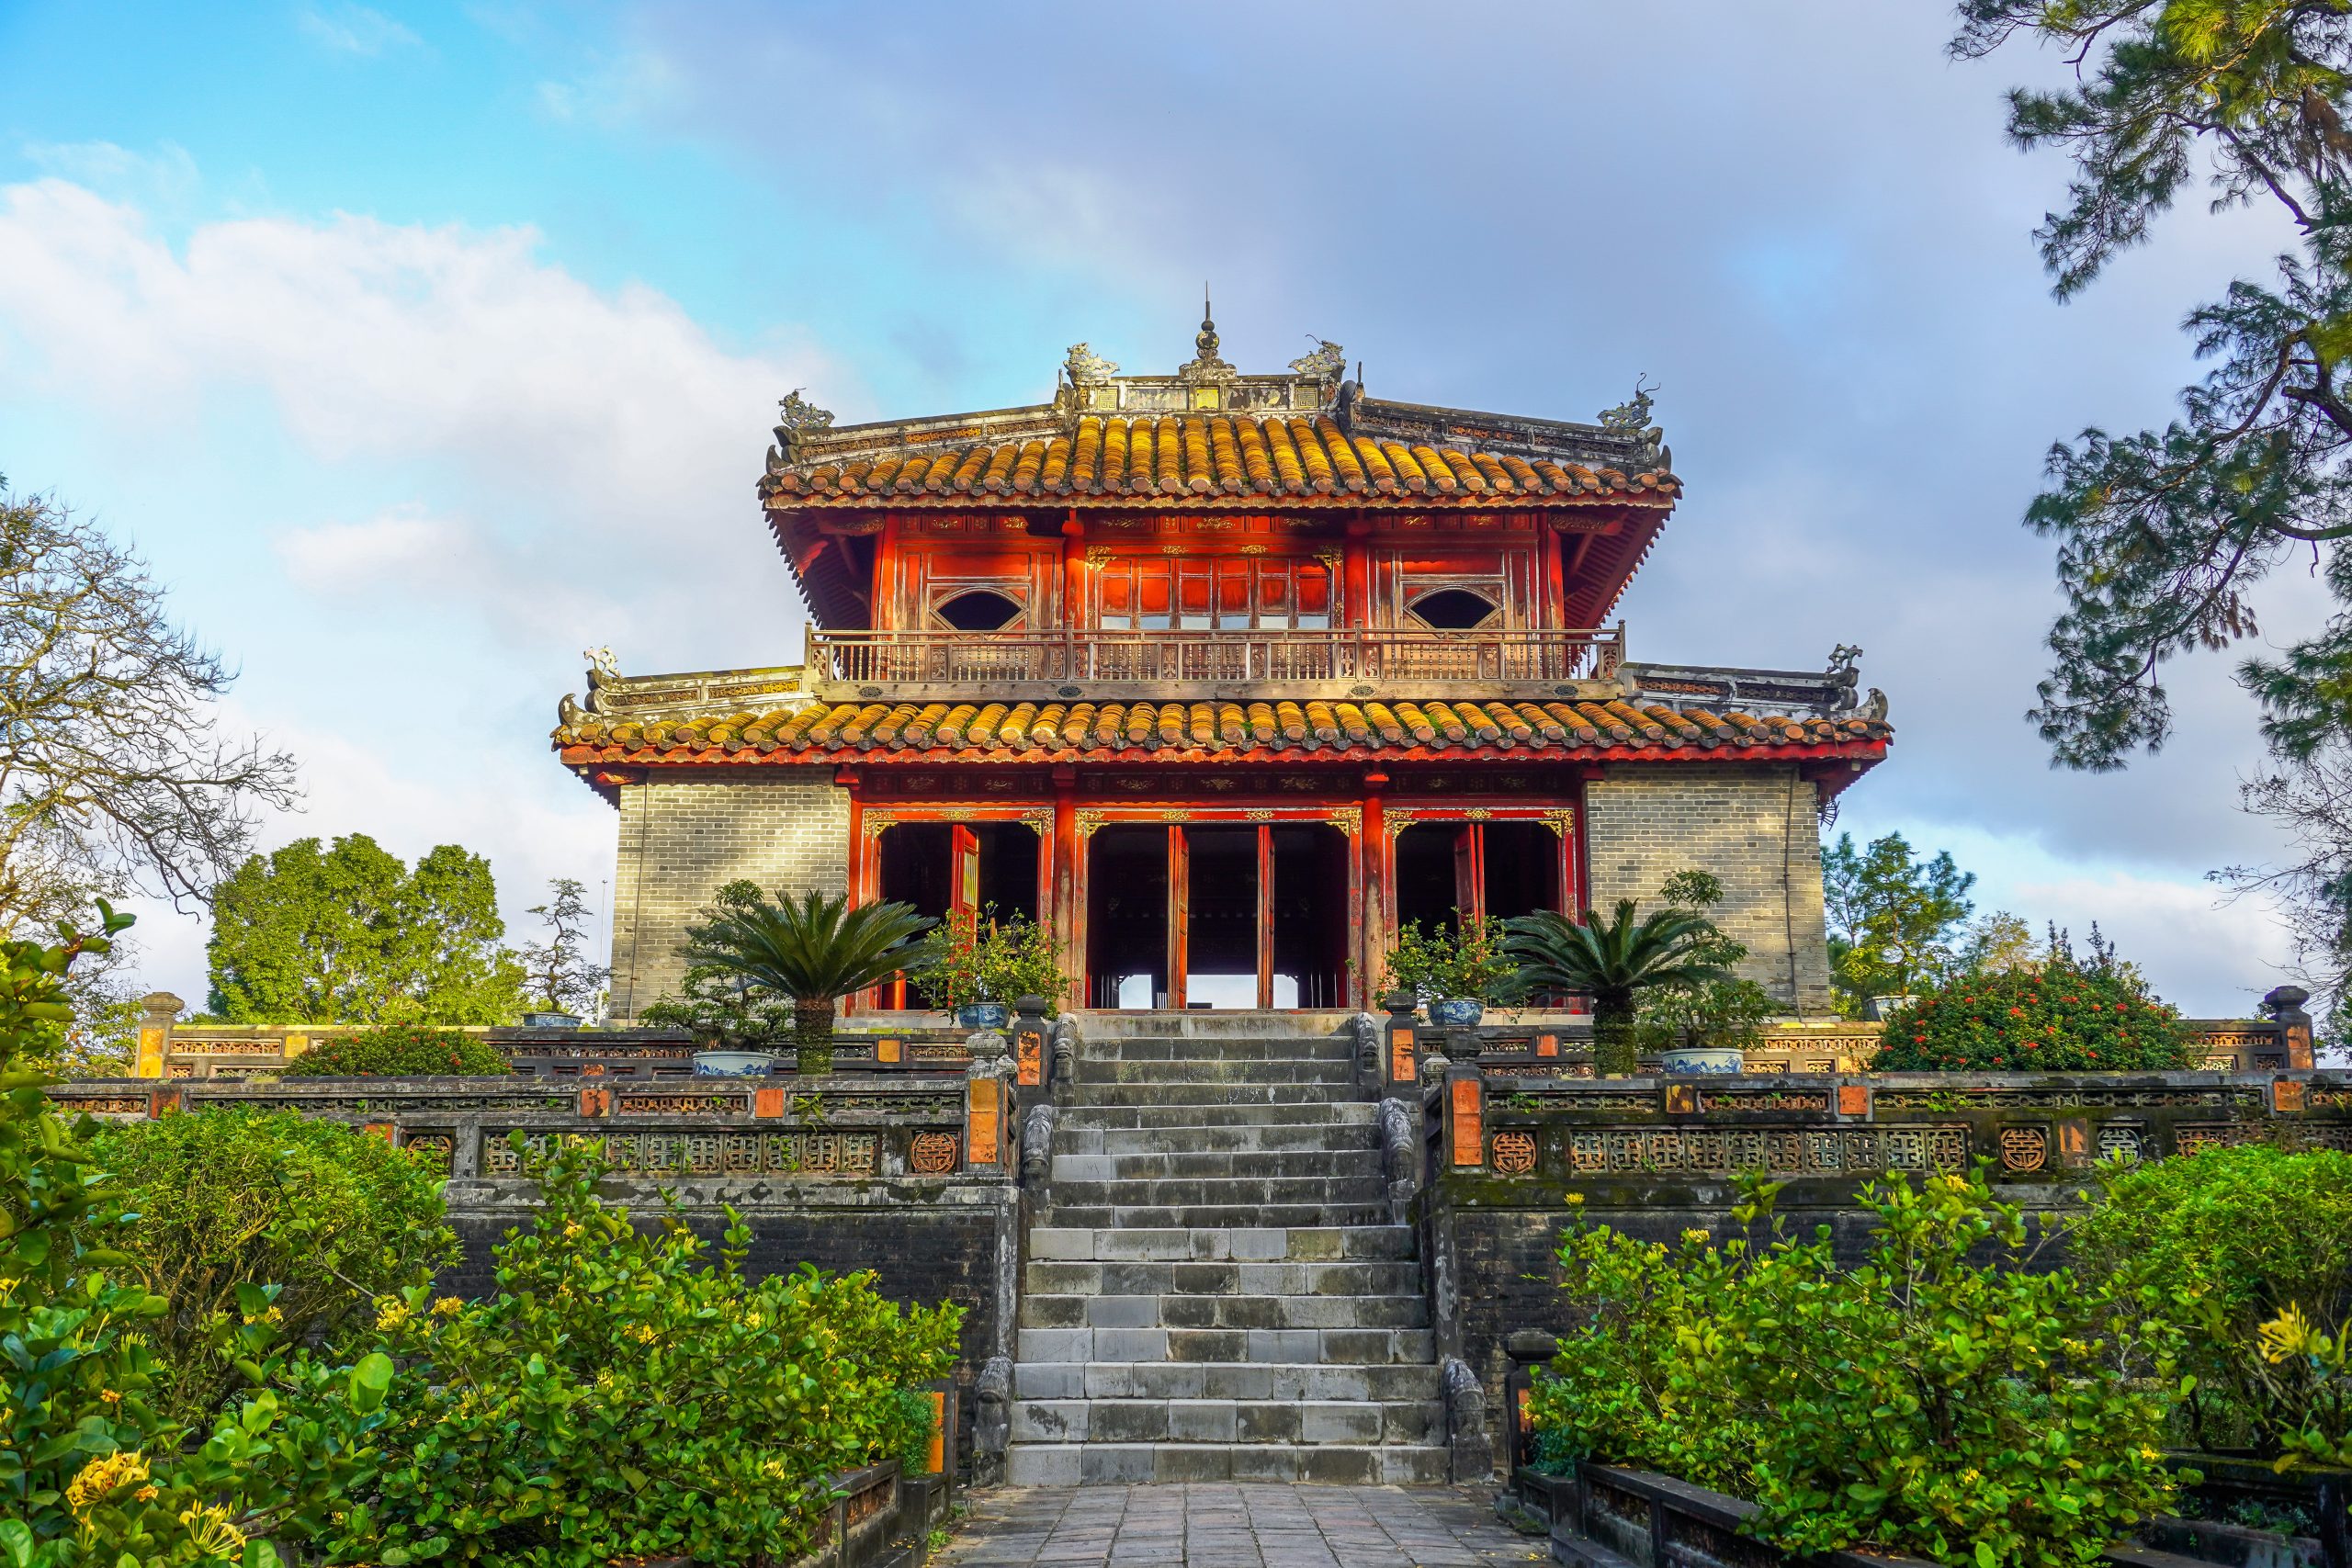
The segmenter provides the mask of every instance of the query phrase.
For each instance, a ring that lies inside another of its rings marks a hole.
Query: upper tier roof
[[[1342,351],[1328,342],[1283,374],[1244,376],[1217,357],[1214,322],[1204,321],[1197,357],[1170,375],[1122,375],[1081,343],[1069,351],[1052,402],[995,411],[842,426],[795,395],[786,400],[760,491],[772,513],[810,508],[968,506],[982,498],[1047,498],[1110,502],[1171,496],[1248,506],[1269,495],[1309,505],[1528,504],[1601,497],[1665,509],[1679,489],[1645,393],[1588,424],[1375,400],[1342,376]]]
[[[1584,592],[1571,593],[1582,614],[1604,615],[1681,494],[1645,389],[1588,424],[1372,399],[1343,375],[1343,351],[1326,342],[1281,374],[1244,375],[1218,357],[1215,323],[1204,320],[1194,359],[1168,375],[1124,375],[1080,343],[1068,351],[1052,401],[1009,409],[841,426],[797,393],[786,399],[759,490],[780,546],[821,623],[842,626],[865,619],[859,569],[825,547],[825,535],[869,533],[886,512],[1105,508],[1440,513],[1542,512],[1579,531],[1612,536],[1589,558]]]

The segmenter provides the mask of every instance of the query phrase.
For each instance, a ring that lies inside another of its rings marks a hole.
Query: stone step
[[[1065,1122],[1057,1124],[1053,1147],[1056,1155],[1136,1155],[1163,1153],[1172,1149],[1196,1153],[1232,1152],[1358,1152],[1376,1147],[1371,1127],[1355,1123],[1247,1123],[1208,1126],[1201,1125],[1111,1130],[1073,1128]]]
[[[1343,1035],[1254,1038],[1172,1038],[1162,1036],[1102,1040],[1088,1038],[1080,1046],[1080,1062],[1203,1061],[1259,1062],[1295,1060],[1353,1062],[1356,1048],[1352,1040]]]
[[[1252,1010],[1080,1010],[1078,1020],[1083,1038],[1090,1043],[1112,1039],[1221,1039],[1317,1037],[1341,1034],[1351,1028],[1351,1012],[1340,1009],[1303,1012],[1264,1012]]]
[[[1340,1445],[1430,1444],[1444,1440],[1443,1406],[1438,1400],[1401,1402],[1131,1398],[1015,1401],[1010,1436],[1013,1442],[1270,1444]]]
[[[1385,1186],[1374,1168],[1356,1173],[1283,1176],[1218,1176],[1054,1180],[1049,1198],[1056,1208],[1105,1204],[1236,1206],[1248,1203],[1291,1204],[1372,1202],[1385,1195]]]
[[[1072,1182],[1255,1178],[1379,1178],[1381,1153],[1361,1142],[1356,1148],[1337,1150],[1266,1150],[1246,1149],[1120,1154],[1055,1154],[1051,1169],[1054,1183]]]
[[[1346,1295],[1036,1294],[1024,1296],[1020,1304],[1018,1325],[1034,1328],[1095,1328],[1280,1329],[1420,1328],[1428,1326],[1428,1303],[1418,1294]]]
[[[1427,1328],[1357,1328],[1023,1327],[1016,1330],[1017,1362],[1156,1361],[1253,1361],[1348,1365],[1427,1363],[1433,1359],[1433,1335]]]
[[[1073,1205],[1056,1203],[1041,1217],[1046,1227],[1077,1229],[1217,1230],[1237,1228],[1311,1229],[1388,1226],[1391,1220],[1386,1203],[1334,1201],[1151,1204],[1102,1201]]]
[[[1008,1450],[1006,1484],[1013,1486],[1232,1482],[1363,1485],[1442,1484],[1449,1479],[1449,1450],[1442,1446],[1374,1445],[1068,1444],[1015,1444]]]
[[[1094,1103],[1066,1106],[1057,1112],[1058,1131],[1102,1131],[1159,1130],[1172,1133],[1190,1128],[1261,1126],[1346,1126],[1369,1128],[1378,1121],[1378,1105],[1362,1100],[1318,1101],[1310,1103],[1207,1104],[1180,1103],[1165,1094],[1115,1105]]]
[[[1028,1235],[1028,1257],[1034,1260],[1124,1262],[1281,1262],[1412,1259],[1416,1255],[1416,1236],[1412,1227],[1383,1223],[1342,1227],[1311,1224],[1273,1228],[1256,1224],[1209,1227],[1066,1226],[1047,1224],[1033,1227]]]
[[[1341,1060],[1288,1059],[1239,1061],[1215,1059],[1149,1059],[1134,1062],[1080,1058],[1073,1081],[1077,1098],[1087,1099],[1093,1088],[1123,1084],[1176,1085],[1190,1088],[1234,1084],[1272,1085],[1313,1084],[1351,1087],[1355,1080],[1352,1064]]]
[[[1015,1364],[1012,1393],[1015,1399],[1185,1399],[1425,1402],[1442,1399],[1441,1369],[1431,1364],[1326,1365],[1305,1363],[1136,1362],[1031,1362]]]
[[[1112,1296],[1138,1295],[1255,1296],[1419,1296],[1421,1288],[1419,1264],[1404,1260],[1317,1262],[1183,1261],[1039,1261],[1029,1262],[1024,1269],[1023,1292],[1038,1295]]]
[[[1092,1108],[1155,1108],[1267,1105],[1294,1106],[1364,1102],[1351,1082],[1269,1082],[1245,1081],[1209,1083],[1185,1081],[1181,1083],[1092,1082],[1080,1084],[1075,1091],[1082,1106]]]

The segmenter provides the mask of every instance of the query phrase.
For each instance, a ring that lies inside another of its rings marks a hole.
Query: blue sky
[[[1141,369],[1187,357],[1202,279],[1214,282],[1228,359],[1275,368],[1313,332],[1343,343],[1381,396],[1583,419],[1650,377],[1689,496],[1623,608],[1636,658],[1804,667],[1855,641],[1898,727],[1894,758],[1848,795],[1840,827],[1950,849],[1981,875],[1980,904],[2111,932],[2191,1011],[2235,1011],[2275,980],[2279,942],[2260,909],[2218,908],[2202,873],[2276,851],[2233,807],[2234,780],[2259,761],[2251,710],[2216,659],[2177,672],[2178,739],[2119,776],[2053,774],[2025,723],[2051,600],[2047,547],[2016,525],[2052,437],[2158,420],[2190,367],[2174,322],[2278,242],[2257,219],[2183,213],[2075,304],[2052,303],[2027,236],[2064,175],[2002,143],[2000,91],[2053,67],[2027,51],[1971,66],[1945,61],[1941,8],[1870,4],[1227,6],[54,6],[0,0],[0,473],[96,513],[149,554],[181,615],[243,670],[228,717],[303,759],[306,809],[266,825],[265,840],[367,830],[407,856],[450,839],[491,855],[514,919],[550,875],[610,876],[612,817],[544,751],[557,696],[580,687],[581,649],[610,643],[629,672],[790,661],[801,619],[751,493],[776,399],[797,386],[846,420],[1036,401],[1073,341]],[[201,997],[201,921],[151,910],[141,930],[150,981]],[[2267,592],[2266,629],[2283,641],[2324,605],[2289,573]]]

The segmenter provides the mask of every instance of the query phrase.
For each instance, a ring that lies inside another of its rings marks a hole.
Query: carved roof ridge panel
[[[1475,438],[1482,448],[1510,447],[1521,455],[1538,451],[1562,458],[1575,454],[1587,462],[1596,459],[1611,466],[1648,468],[1658,465],[1660,450],[1644,432],[1613,430],[1599,423],[1385,400],[1365,395],[1353,404],[1345,422],[1352,434],[1405,435],[1430,432]]]

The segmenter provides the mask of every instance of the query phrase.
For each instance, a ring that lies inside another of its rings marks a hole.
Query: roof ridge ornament
[[[1214,320],[1208,288],[1204,283],[1204,318],[1195,338],[1196,353],[1194,359],[1179,367],[1178,378],[1187,383],[1208,382],[1228,384],[1238,379],[1239,373],[1236,367],[1219,356],[1220,340]]]
[[[1307,355],[1290,362],[1289,368],[1302,378],[1312,379],[1327,389],[1343,378],[1346,365],[1345,354],[1341,346],[1311,333],[1306,334],[1317,346]]]
[[[1090,343],[1080,342],[1069,346],[1064,367],[1071,385],[1083,387],[1105,384],[1119,371],[1117,364],[1091,352]]]
[[[1639,435],[1650,429],[1655,392],[1660,389],[1656,386],[1645,386],[1645,374],[1637,378],[1634,396],[1624,403],[1601,411],[1597,419],[1603,429],[1628,435]]]
[[[832,412],[814,405],[803,397],[805,388],[796,388],[779,401],[780,420],[774,431],[778,445],[770,450],[767,466],[769,473],[774,474],[797,460],[804,434],[821,431],[832,425],[835,416]]]

